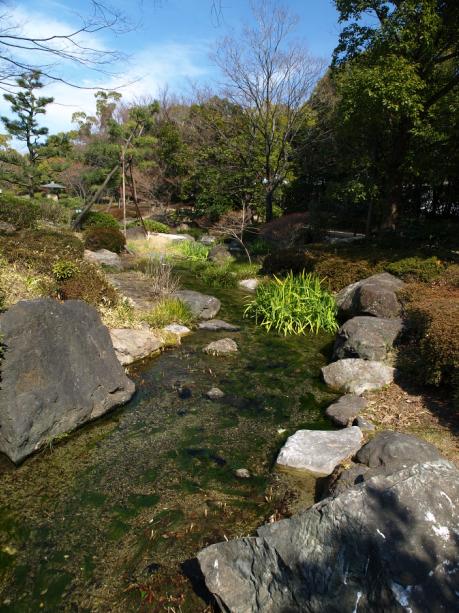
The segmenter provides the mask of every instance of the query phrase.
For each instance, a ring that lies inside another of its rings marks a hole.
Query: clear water
[[[183,341],[181,346],[137,367],[131,374],[139,389],[133,401],[38,454],[16,469],[3,458],[0,468],[0,611],[18,612],[41,611],[210,611],[182,570],[182,564],[207,544],[251,533],[274,514],[278,517],[312,500],[311,484],[295,484],[290,477],[272,473],[275,456],[285,439],[298,428],[329,428],[322,411],[332,397],[319,380],[319,368],[326,363],[331,338],[327,335],[285,338],[255,330],[252,323],[242,321],[243,294],[236,290],[214,291],[224,305],[218,316],[234,323],[243,323],[240,333],[195,333]],[[232,357],[209,357],[201,349],[212,340],[228,336],[236,339],[241,351]],[[215,385],[227,394],[219,403],[208,400],[203,394]],[[237,479],[234,474],[236,468],[249,468],[251,479]],[[177,390],[182,386],[191,389],[191,397],[181,399]]]

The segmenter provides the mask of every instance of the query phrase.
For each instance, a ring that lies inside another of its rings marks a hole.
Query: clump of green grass
[[[174,245],[174,253],[190,261],[195,262],[200,262],[207,261],[210,249],[209,247],[201,243],[187,240],[188,241],[182,241],[176,245]]]
[[[228,265],[220,265],[209,263],[208,265],[204,266],[200,272],[200,276],[203,282],[210,287],[217,287],[226,288],[235,287],[237,279],[236,275]]]
[[[322,282],[317,276],[304,272],[296,276],[290,273],[283,279],[275,278],[269,282],[261,284],[257,289],[255,297],[248,303],[244,312],[244,316],[254,318],[257,324],[263,327],[266,331],[275,330],[285,335],[296,334],[304,334],[310,331],[317,333],[321,330],[334,333],[338,327],[336,318],[337,308],[333,295],[322,287]]]
[[[190,325],[193,321],[193,316],[188,306],[179,299],[171,297],[167,297],[158,302],[150,311],[142,316],[142,318],[151,328],[160,328],[173,323],[185,325]]]

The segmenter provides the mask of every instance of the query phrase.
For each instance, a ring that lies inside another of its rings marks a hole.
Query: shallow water
[[[319,380],[319,368],[326,363],[331,338],[326,335],[285,338],[255,330],[252,323],[242,321],[243,294],[236,290],[213,291],[224,303],[218,317],[243,325],[240,333],[208,333],[200,331],[183,340],[182,345],[138,366],[132,374],[139,391],[130,403],[57,443],[14,469],[4,458],[0,467],[0,611],[209,611],[184,574],[181,565],[206,544],[252,533],[258,525],[311,502],[314,484],[306,481],[299,486],[287,477],[272,472],[274,459],[284,440],[299,427],[330,428],[322,413],[332,397]],[[236,339],[241,351],[232,357],[209,357],[201,349],[211,340],[228,336]],[[203,396],[212,385],[221,388],[227,395],[217,403]],[[237,479],[233,471],[244,466],[253,474],[250,479]],[[188,387],[192,396],[181,400],[178,389]],[[185,278],[184,285],[197,283]]]

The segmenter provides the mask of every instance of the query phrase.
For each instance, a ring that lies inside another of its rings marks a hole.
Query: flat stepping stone
[[[95,251],[85,249],[84,254],[84,260],[91,262],[97,265],[103,265],[108,266],[119,271],[123,270],[123,266],[122,261],[119,255],[106,249],[102,249]]]
[[[140,272],[131,271],[129,272],[117,273],[106,275],[110,282],[122,295],[128,298],[134,309],[142,311],[149,311],[158,301],[158,297],[152,289],[151,279],[146,275]]]
[[[179,290],[172,295],[183,302],[188,306],[194,317],[208,320],[214,318],[220,309],[221,305],[220,301],[216,297],[191,290]]]
[[[362,432],[358,427],[352,426],[346,429],[335,431],[299,430],[294,435],[290,436],[279,454],[276,463],[281,468],[307,472],[319,477],[329,476],[338,465],[355,454],[360,449],[362,442]]]
[[[119,362],[123,365],[127,365],[156,353],[160,351],[164,345],[164,340],[160,338],[148,329],[123,329],[119,328],[109,330],[114,349]]]
[[[363,398],[353,394],[346,394],[340,398],[326,409],[325,414],[334,424],[340,427],[346,427],[351,424],[361,411],[367,407],[367,401]]]
[[[210,343],[205,347],[203,349],[204,352],[208,354],[217,356],[230,354],[238,351],[238,347],[235,341],[229,338],[224,338]]]
[[[211,319],[206,321],[200,322],[198,325],[199,329],[211,331],[218,331],[222,330],[229,331],[239,331],[240,327],[229,323],[222,320],[215,319]]]
[[[395,369],[381,362],[350,358],[348,359],[342,359],[326,366],[321,369],[325,382],[333,389],[344,392],[359,395],[367,391],[379,389],[389,384],[393,381]]]
[[[186,326],[185,326],[178,324],[169,324],[162,329],[167,333],[175,335],[181,338],[191,333],[191,329]]]

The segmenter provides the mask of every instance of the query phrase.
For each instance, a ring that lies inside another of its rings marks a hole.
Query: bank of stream
[[[272,473],[274,459],[285,438],[299,428],[330,428],[323,409],[334,397],[320,381],[320,369],[327,361],[331,337],[325,334],[286,338],[258,331],[252,323],[242,319],[244,293],[234,289],[206,291],[220,297],[223,308],[217,317],[242,325],[239,333],[197,331],[182,341],[182,345],[136,367],[130,372],[138,390],[132,402],[61,441],[51,441],[48,447],[16,469],[4,458],[0,467],[0,554],[1,584],[0,611],[18,612],[45,611],[204,611],[207,607],[187,577],[193,565],[182,565],[207,544],[252,533],[258,525],[303,507],[313,499],[314,482],[303,482],[299,488],[293,477]],[[201,351],[209,341],[228,336],[235,339],[241,351],[230,357],[210,357]],[[220,401],[209,401],[204,393],[215,385],[226,393]],[[184,286],[204,291],[196,279],[184,276]],[[237,468],[248,468],[252,477],[239,480],[234,473]]]

